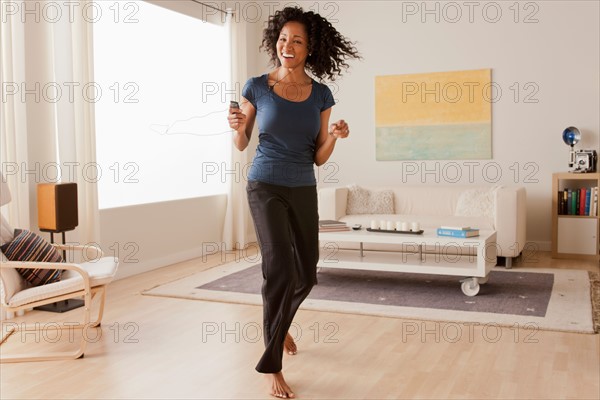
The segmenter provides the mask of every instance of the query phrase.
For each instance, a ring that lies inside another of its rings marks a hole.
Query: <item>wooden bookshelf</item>
[[[559,201],[558,192],[567,189],[576,189],[594,187],[600,187],[600,173],[577,173],[561,172],[553,174],[552,187],[552,258],[586,259],[595,260],[600,260],[600,219],[597,215],[593,216],[575,215],[559,215]]]

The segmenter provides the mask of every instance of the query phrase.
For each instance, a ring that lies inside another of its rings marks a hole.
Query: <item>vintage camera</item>
[[[574,168],[575,168],[572,172],[578,173],[582,173],[595,172],[597,164],[597,152],[594,150],[578,150],[574,152]]]

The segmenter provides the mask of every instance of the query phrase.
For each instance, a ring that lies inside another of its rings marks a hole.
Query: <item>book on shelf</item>
[[[473,228],[462,230],[437,228],[437,236],[447,236],[461,238],[466,238],[479,236],[479,229]]]
[[[585,204],[586,192],[586,188],[583,188],[579,190],[579,206],[578,211],[579,209],[578,215],[588,215],[586,214],[585,213]]]
[[[585,191],[585,195],[582,200],[583,215],[590,216],[590,201],[592,188],[590,188]]]
[[[590,207],[592,211],[590,215],[598,217],[598,189],[599,188],[595,187],[591,196],[590,197]]]

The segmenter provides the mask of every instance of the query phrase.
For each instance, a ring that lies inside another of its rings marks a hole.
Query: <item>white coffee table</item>
[[[468,296],[474,296],[480,291],[480,285],[487,282],[489,272],[497,263],[496,231],[481,231],[479,236],[471,238],[461,238],[438,236],[433,228],[421,234],[408,234],[366,231],[363,227],[360,231],[320,232],[319,239],[321,243],[319,267],[384,271],[446,275],[463,277],[461,287],[464,294]],[[405,252],[363,250],[363,243],[403,245]],[[341,249],[340,242],[350,242],[359,243],[360,249]],[[434,251],[425,253],[425,248]],[[474,251],[463,251],[471,247]],[[463,252],[468,255],[459,255]]]

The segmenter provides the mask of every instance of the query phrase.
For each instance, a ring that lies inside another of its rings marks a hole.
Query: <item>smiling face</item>
[[[291,68],[300,67],[304,68],[308,54],[308,38],[304,25],[295,21],[291,21],[284,25],[280,33],[276,47],[279,60],[281,64],[284,68]]]

